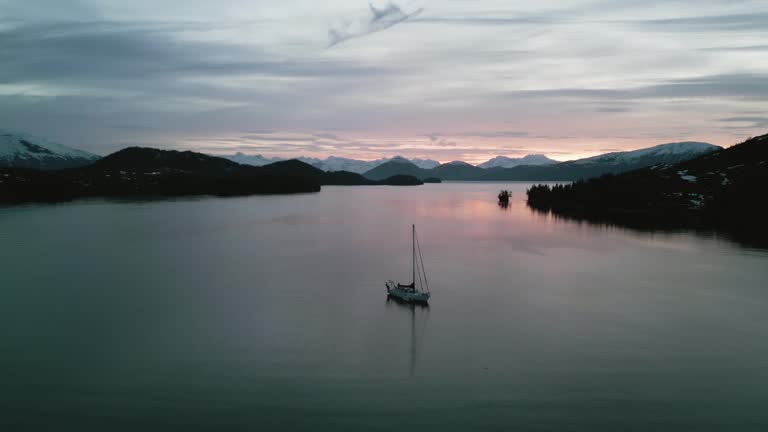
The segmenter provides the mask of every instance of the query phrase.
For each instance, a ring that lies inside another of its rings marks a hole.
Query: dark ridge
[[[442,164],[434,168],[430,176],[439,178],[443,180],[465,181],[470,180],[477,180],[482,178],[486,174],[486,170],[482,168],[462,162],[451,162],[453,163]]]
[[[245,171],[241,165],[223,158],[216,157],[190,151],[162,150],[153,148],[137,147],[129,147],[108,155],[91,165],[90,169],[95,171],[116,169],[137,171],[160,170],[171,170],[200,173],[222,173],[238,171]]]
[[[390,176],[380,180],[373,180],[365,177],[359,174],[347,171],[332,171],[326,172],[304,162],[294,159],[290,160],[277,162],[261,167],[262,171],[266,173],[306,177],[314,179],[322,185],[344,185],[348,186],[359,185],[421,185],[423,183],[413,176],[405,175]]]
[[[409,161],[399,159],[388,161],[364,173],[363,176],[372,180],[379,181],[397,175],[409,175],[421,179],[432,176],[432,170],[424,169],[417,166]]]
[[[607,175],[592,179],[566,184],[533,186],[527,191],[529,207],[563,217],[597,223],[612,224],[638,229],[691,229],[720,232],[734,238],[768,244],[768,227],[764,224],[768,217],[768,201],[764,200],[765,189],[768,184],[768,135],[762,135],[727,149],[710,153],[688,161],[670,165],[660,165],[616,175]]]
[[[86,167],[55,171],[41,171],[17,168],[0,168],[0,202],[63,201],[81,197],[138,197],[204,195],[222,196],[316,192],[320,190],[320,183],[313,178],[237,164],[225,159],[187,151],[181,152],[177,151],[132,147],[112,154]]]
[[[264,173],[284,175],[292,175],[316,178],[318,179],[322,177],[325,172],[311,165],[296,159],[290,159],[292,160],[279,161],[260,167]]]
[[[262,167],[239,164],[226,159],[194,152],[131,147],[109,155],[88,166],[56,171],[43,171],[19,168],[0,168],[0,202],[12,203],[42,201],[65,201],[81,197],[141,197],[203,195],[225,196],[314,192],[320,191],[321,185],[376,185],[380,184],[409,185],[422,184],[413,176],[397,176],[381,181],[372,181],[358,174],[344,171],[326,172],[298,160],[281,161]]]
[[[353,185],[374,185],[377,183],[358,174],[346,171],[332,171],[321,173],[318,177],[322,185],[344,185],[348,186]]]
[[[35,153],[50,154],[52,155],[54,153],[49,150],[43,147],[34,144],[29,142],[29,141],[22,139],[18,141],[27,149],[31,152]]]
[[[416,177],[409,175],[395,175],[387,178],[376,183],[383,185],[402,186],[410,186],[421,185],[424,183]]]

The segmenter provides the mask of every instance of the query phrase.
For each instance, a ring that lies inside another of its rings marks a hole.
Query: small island
[[[501,190],[499,194],[498,195],[498,202],[499,206],[503,208],[507,208],[509,204],[509,201],[511,193],[507,190]]]

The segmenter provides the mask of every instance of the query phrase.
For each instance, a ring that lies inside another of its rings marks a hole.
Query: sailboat
[[[389,296],[409,302],[427,302],[431,296],[425,270],[424,271],[423,261],[418,240],[416,234],[415,225],[412,225],[412,283],[405,285],[388,280],[385,284]],[[417,250],[418,252],[418,260],[417,257]]]

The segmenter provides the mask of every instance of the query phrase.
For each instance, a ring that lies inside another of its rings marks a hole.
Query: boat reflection
[[[389,310],[391,308],[404,311],[410,315],[410,331],[411,335],[410,348],[409,377],[413,377],[415,372],[419,348],[423,340],[424,335],[429,314],[429,304],[425,302],[408,302],[396,297],[387,295],[386,305]],[[417,326],[417,309],[419,317],[419,323]]]
[[[388,295],[386,300],[388,309],[393,304],[405,310],[425,309],[429,310],[429,302],[422,302],[406,301],[401,299],[401,298],[390,295]]]

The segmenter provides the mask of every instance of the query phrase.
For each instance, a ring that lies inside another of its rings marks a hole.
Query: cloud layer
[[[768,95],[768,3],[740,0],[665,1],[659,0],[571,1],[546,4],[448,0],[427,3],[417,0],[364,4],[339,0],[294,2],[229,0],[217,2],[162,0],[55,0],[0,0],[0,127],[26,131],[102,154],[133,144],[223,152],[236,150],[276,156],[346,156],[369,159],[397,154],[446,160],[485,160],[496,154],[542,153],[561,159],[591,155],[605,148],[628,149],[677,140],[701,140],[725,146],[766,131]]]

